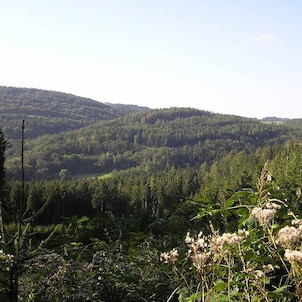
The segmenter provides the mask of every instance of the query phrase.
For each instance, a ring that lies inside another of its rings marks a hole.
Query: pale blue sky
[[[192,107],[211,111],[259,118],[267,116],[290,117],[302,117],[302,1],[240,0],[101,0],[0,0],[0,85],[37,88],[60,91],[88,97],[102,102],[125,103],[158,108],[175,106]]]

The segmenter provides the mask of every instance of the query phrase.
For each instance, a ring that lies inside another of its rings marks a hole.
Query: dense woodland
[[[243,151],[248,154],[254,152],[260,147],[284,144],[288,139],[300,139],[302,131],[299,120],[281,120],[272,118],[262,121],[235,116],[219,114],[188,108],[175,108],[156,110],[150,110],[136,106],[114,105],[109,106],[94,101],[60,93],[26,89],[2,88],[2,97],[0,92],[0,102],[4,109],[0,113],[4,132],[10,145],[6,153],[7,179],[20,179],[20,152],[21,120],[26,119],[25,138],[25,166],[27,179],[45,179],[72,178],[90,174],[102,175],[117,170],[135,169],[139,172],[154,172],[172,168],[181,169],[188,166],[196,168],[203,164],[211,165],[213,161],[231,153]],[[11,112],[19,112],[18,116]]]
[[[59,92],[47,91],[35,89],[4,87],[0,87],[0,121],[3,131],[8,139],[20,139],[20,121],[25,118],[27,122],[27,137],[30,138],[36,137],[41,135],[58,133],[65,131],[76,129],[92,124],[101,120],[106,120],[114,118],[120,115],[110,107],[102,103],[93,100]]]
[[[0,188],[1,192],[0,219],[1,244],[0,263],[0,301],[7,301],[196,301],[299,301],[302,296],[301,284],[302,278],[294,269],[301,264],[298,260],[291,262],[283,255],[290,248],[298,258],[300,238],[292,246],[278,246],[277,233],[290,224],[291,217],[301,218],[302,158],[301,121],[270,118],[259,120],[213,113],[189,108],[175,108],[156,110],[134,106],[104,104],[61,93],[37,90],[2,87],[0,91],[0,114],[2,131],[0,138]],[[218,258],[212,257],[216,262],[200,264],[200,259],[207,259],[211,244],[223,233],[236,235],[241,240],[239,246],[228,245]],[[270,203],[277,203],[274,222],[257,222],[254,209],[268,213]],[[274,275],[266,275],[263,281],[255,281],[255,274],[269,264],[274,267]],[[21,121],[25,120],[24,166],[21,155]],[[239,237],[239,228],[250,232],[248,238]],[[186,235],[188,230],[193,237],[202,231],[196,241]],[[207,247],[199,245],[201,241],[208,242]],[[187,244],[191,251],[186,255]],[[165,265],[160,258],[172,266]]]

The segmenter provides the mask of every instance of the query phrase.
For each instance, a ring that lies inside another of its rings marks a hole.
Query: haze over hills
[[[127,104],[115,104],[107,102],[103,103],[106,105],[107,105],[112,108],[117,112],[123,115],[138,111],[146,111],[151,109],[147,107],[142,107],[137,105]]]
[[[94,100],[60,92],[24,88],[4,87],[0,87],[0,124],[5,134],[9,138],[19,139],[20,135],[19,131],[20,127],[20,123],[22,119],[26,119],[27,137],[31,138],[46,134],[52,134],[80,128],[104,120],[110,120],[126,114],[132,111],[141,110],[138,106],[123,106],[121,110],[119,105],[104,104]]]
[[[115,170],[135,169],[141,171],[151,171],[162,170],[172,166],[178,168],[189,166],[197,167],[204,163],[209,163],[231,152],[252,152],[262,146],[281,144],[292,138],[301,138],[301,120],[294,120],[271,118],[259,120],[236,116],[220,114],[189,108],[152,109],[131,105],[114,104],[108,103],[104,104],[93,100],[63,93],[33,89],[6,87],[0,87],[0,124],[11,146],[7,151],[7,175],[12,178],[18,178],[20,170],[20,129],[22,119],[26,119],[26,133],[25,158],[27,178],[58,178],[61,170],[67,170],[69,175],[76,176],[83,174],[103,174]]]

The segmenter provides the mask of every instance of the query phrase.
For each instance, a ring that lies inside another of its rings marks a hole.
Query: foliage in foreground
[[[127,302],[136,301],[165,301],[164,298],[170,289],[169,283],[163,269],[160,269],[158,254],[148,247],[141,246],[139,252],[132,258],[125,255],[122,249],[117,246],[94,252],[90,262],[86,261],[81,261],[73,259],[74,255],[83,252],[83,249],[78,249],[78,245],[75,243],[68,246],[65,255],[54,253],[37,256],[30,260],[25,262],[24,271],[20,280],[20,291],[21,297],[20,301],[84,301],[123,301]]]
[[[250,190],[237,193],[228,200],[223,208],[202,209],[196,218],[213,220],[209,227],[195,237],[188,233],[185,240],[187,248],[175,248],[171,251],[162,253],[161,260],[172,265],[173,271],[177,274],[182,285],[179,291],[179,301],[261,301],[302,301],[302,252],[301,248],[302,232],[302,219],[298,219],[295,213],[299,212],[299,207],[301,191],[294,195],[288,191],[283,191],[275,185],[266,165],[259,180],[257,193]],[[226,224],[220,226],[222,234],[217,230],[222,219]]]
[[[107,237],[106,241],[96,238],[86,238],[85,243],[81,242],[84,237],[91,233],[91,229],[97,229],[97,221],[84,217],[76,219],[73,217],[66,225],[54,227],[48,237],[38,242],[34,242],[34,235],[37,228],[24,227],[18,253],[16,253],[16,246],[9,247],[9,244],[2,242],[0,247],[5,249],[0,256],[0,301],[19,301],[30,302],[47,301],[51,302],[86,301],[122,301],[129,302],[133,301],[164,302],[169,294],[176,287],[175,278],[169,274],[169,270],[161,265],[159,257],[159,248],[164,242],[139,232],[124,234],[119,234],[118,238],[114,238],[116,229],[107,230]],[[18,298],[12,298],[14,281],[18,281]],[[11,225],[5,229],[13,234],[15,226]],[[10,248],[13,254],[7,253]]]
[[[301,219],[301,153],[298,147],[282,149],[271,162],[270,168],[276,178],[272,177],[266,165],[259,179],[257,190],[247,189],[238,192],[228,199],[229,194],[245,184],[249,184],[254,178],[253,172],[248,173],[238,164],[243,162],[246,168],[246,158],[242,155],[225,159],[212,167],[200,188],[200,195],[191,195],[192,201],[187,200],[189,194],[183,194],[183,203],[173,201],[179,206],[174,210],[168,200],[173,200],[172,196],[179,196],[171,189],[179,187],[179,170],[172,170],[164,177],[174,175],[175,186],[169,186],[159,178],[151,178],[148,186],[142,185],[153,199],[137,198],[137,205],[144,201],[151,205],[160,197],[163,203],[158,215],[173,215],[167,217],[165,232],[156,232],[156,225],[166,219],[158,219],[153,223],[135,207],[140,215],[141,225],[137,216],[132,215],[137,212],[115,211],[113,205],[121,211],[121,203],[114,197],[108,199],[109,194],[98,194],[92,199],[104,207],[103,199],[109,204],[94,218],[71,216],[65,225],[47,226],[35,225],[32,219],[19,221],[20,230],[15,224],[5,225],[3,241],[0,247],[3,251],[0,255],[0,293],[10,293],[13,280],[18,281],[19,301],[152,301],[156,302],[175,301],[293,301],[301,299],[301,240],[302,234]],[[48,204],[48,199],[41,198],[37,195],[40,191],[48,193],[41,182],[33,186],[25,187],[41,208],[43,199]],[[61,190],[66,193],[74,192],[72,196],[80,195],[87,200],[87,186],[83,183],[70,184],[70,188],[83,188],[79,190]],[[173,270],[159,262],[159,251],[169,250],[177,244],[177,249],[162,254],[162,261],[172,263]],[[27,205],[23,205],[23,212],[31,216],[40,209],[29,211],[30,199],[26,197]],[[125,186],[118,182],[111,188],[119,187],[125,191],[133,187],[134,181]],[[182,180],[197,179],[203,172],[190,179],[191,172],[186,169]],[[18,194],[12,194],[13,211],[18,205]],[[183,243],[177,238],[181,233],[182,239],[187,229],[191,230]],[[202,207],[194,220],[188,223],[198,206]],[[189,214],[186,221],[176,214]],[[18,301],[4,298],[0,295],[0,301]],[[160,190],[155,190],[156,184],[161,185]],[[150,230],[154,236],[147,237]],[[53,195],[54,201],[60,195]],[[39,218],[44,219],[42,213]]]
[[[77,221],[77,226],[68,230],[69,235],[73,234],[73,238],[52,252],[45,253],[42,250],[24,261],[22,265],[23,270],[19,280],[19,289],[20,301],[155,301],[179,301],[183,302],[212,301],[298,301],[302,299],[302,253],[301,249],[302,233],[302,221],[297,214],[301,212],[301,189],[294,192],[277,186],[266,164],[259,179],[256,192],[250,189],[237,192],[222,206],[204,203],[195,219],[205,222],[202,230],[197,236],[192,234],[194,230],[187,234],[185,243],[170,251],[161,253],[161,261],[171,264],[173,271],[159,263],[159,250],[171,245],[171,240],[164,243],[164,238],[156,239],[142,237],[127,243],[120,238],[105,242],[94,237],[88,245],[74,240],[79,236],[79,232],[86,232],[91,221],[82,218]],[[9,272],[12,257],[8,254],[2,258],[2,268]],[[134,235],[139,237],[139,232]]]

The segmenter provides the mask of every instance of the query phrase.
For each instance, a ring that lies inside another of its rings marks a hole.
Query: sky
[[[190,107],[221,113],[260,118],[271,116],[302,119],[302,0],[281,1],[277,0],[92,0],[0,0],[0,86],[6,86],[34,88],[65,92],[105,102],[132,104],[153,108]]]

